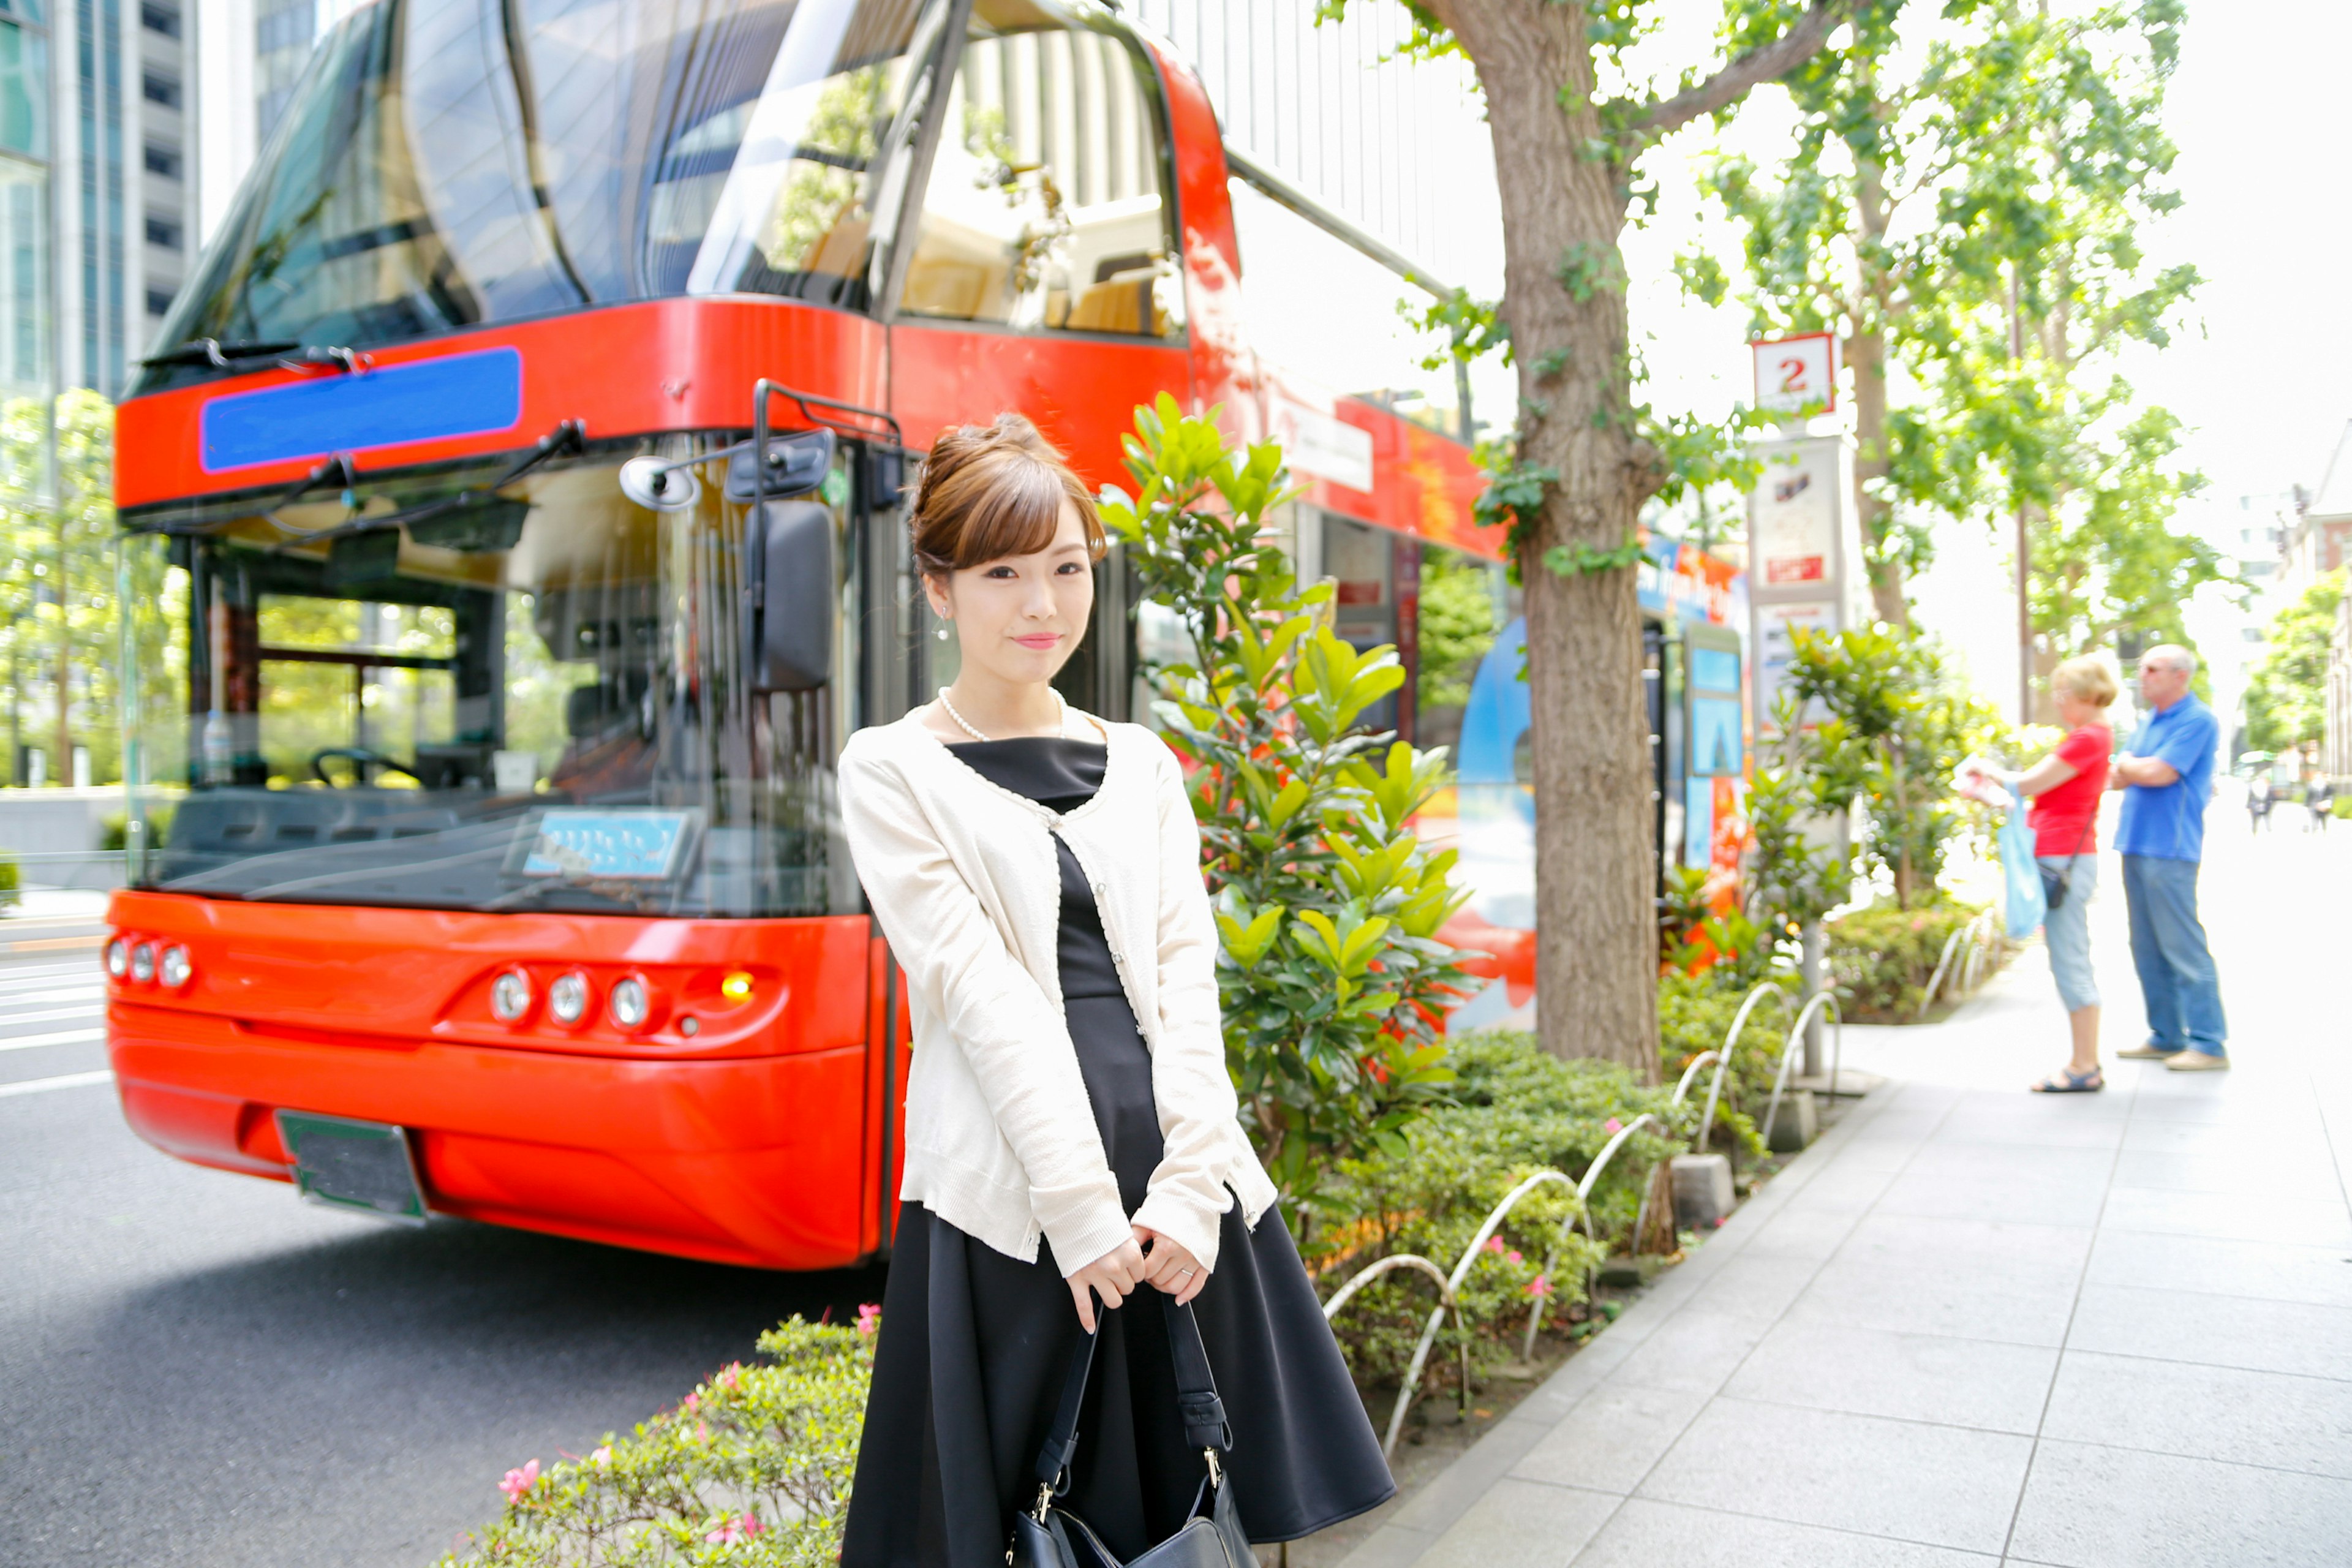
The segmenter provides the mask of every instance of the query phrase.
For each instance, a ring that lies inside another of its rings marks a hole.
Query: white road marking
[[[0,989],[14,990],[32,985],[58,983],[67,979],[87,978],[94,983],[102,983],[100,967],[93,962],[83,961],[75,963],[21,966],[11,964],[0,967]]]
[[[0,1026],[80,1018],[92,1018],[103,1016],[104,1009],[102,1005],[74,1008],[52,1009],[14,1015],[0,1010]]]
[[[104,985],[96,983],[62,986],[51,982],[48,989],[0,994],[0,1009],[43,1003],[91,1000],[102,1000],[105,994]]]
[[[0,1051],[86,1043],[102,1040],[105,1037],[104,1029],[81,1029],[12,1037],[0,1037]]]
[[[0,1098],[34,1094],[53,1090],[94,1085],[110,1081],[114,1076],[107,1068],[99,1070],[0,1085]]]

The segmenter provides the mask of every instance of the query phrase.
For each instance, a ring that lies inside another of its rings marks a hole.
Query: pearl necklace
[[[938,700],[942,709],[954,722],[976,741],[988,743],[992,739],[965,719],[956,708],[949,696],[949,688],[940,688],[938,693]],[[1067,703],[1059,692],[1049,687],[1057,707],[1057,723],[1055,734],[1060,735],[1066,728]]]

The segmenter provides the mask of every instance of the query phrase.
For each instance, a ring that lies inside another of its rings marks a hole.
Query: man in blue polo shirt
[[[2115,844],[2122,858],[2132,950],[2151,1034],[2143,1045],[2118,1052],[2124,1058],[2162,1060],[2175,1071],[2225,1070],[2227,1032],[2215,967],[2197,910],[2197,880],[2219,736],[2214,714],[2189,690],[2197,659],[2184,647],[2168,645],[2149,649],[2138,663],[2138,687],[2149,714],[2110,771],[2108,788],[2125,790]]]

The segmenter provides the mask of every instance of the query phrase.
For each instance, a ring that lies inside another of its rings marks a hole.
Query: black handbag
[[[2062,871],[2044,867],[2037,867],[2045,895],[2046,910],[2053,911],[2061,907],[2071,889],[2071,877],[2074,865],[2096,820],[2095,805],[2092,816],[2086,821],[2074,851],[2067,858],[2065,868]]]
[[[1162,1293],[1186,1442],[1201,1450],[1205,1472],[1186,1522],[1174,1534],[1123,1563],[1079,1516],[1055,1503],[1068,1490],[1068,1466],[1076,1447],[1079,1413],[1097,1342],[1097,1334],[1085,1335],[1073,1355],[1055,1417],[1035,1464],[1039,1488],[1036,1502],[1014,1520],[1008,1557],[1009,1568],[1255,1568],[1255,1560],[1240,1522],[1230,1478],[1219,1457],[1231,1445],[1231,1436],[1192,1309]]]

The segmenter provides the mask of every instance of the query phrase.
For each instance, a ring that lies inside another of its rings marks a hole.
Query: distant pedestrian
[[[2326,832],[2333,814],[2335,789],[2332,780],[2326,775],[2319,775],[2306,788],[2304,801],[2309,815],[2305,831]]]
[[[2117,1053],[2126,1058],[2162,1060],[2174,1071],[2225,1070],[2227,1030],[2213,959],[2197,910],[2197,881],[2219,732],[2214,714],[2190,691],[2196,656],[2179,646],[2165,645],[2147,650],[2138,663],[2138,687],[2148,716],[2111,770],[2108,787],[2124,791],[2116,841],[2123,864],[2132,951],[2151,1035],[2144,1044]]]
[[[2098,1046],[2100,1003],[2090,952],[2087,907],[2098,883],[2095,825],[2109,771],[2113,737],[2105,714],[2118,694],[2117,683],[2105,663],[2093,657],[2064,661],[2052,673],[2050,688],[2059,717],[2069,731],[2055,749],[2022,772],[1979,766],[1971,770],[2018,790],[2033,800],[2028,821],[2035,835],[2034,850],[2049,907],[2043,928],[2053,976],[2070,1019],[2073,1055],[2065,1069],[2032,1086],[2036,1093],[2095,1092],[2104,1089]]]
[[[2258,773],[2249,780],[2246,797],[2250,832],[2259,832],[2266,824],[2273,805],[2274,795],[2273,782],[2267,773]]]

